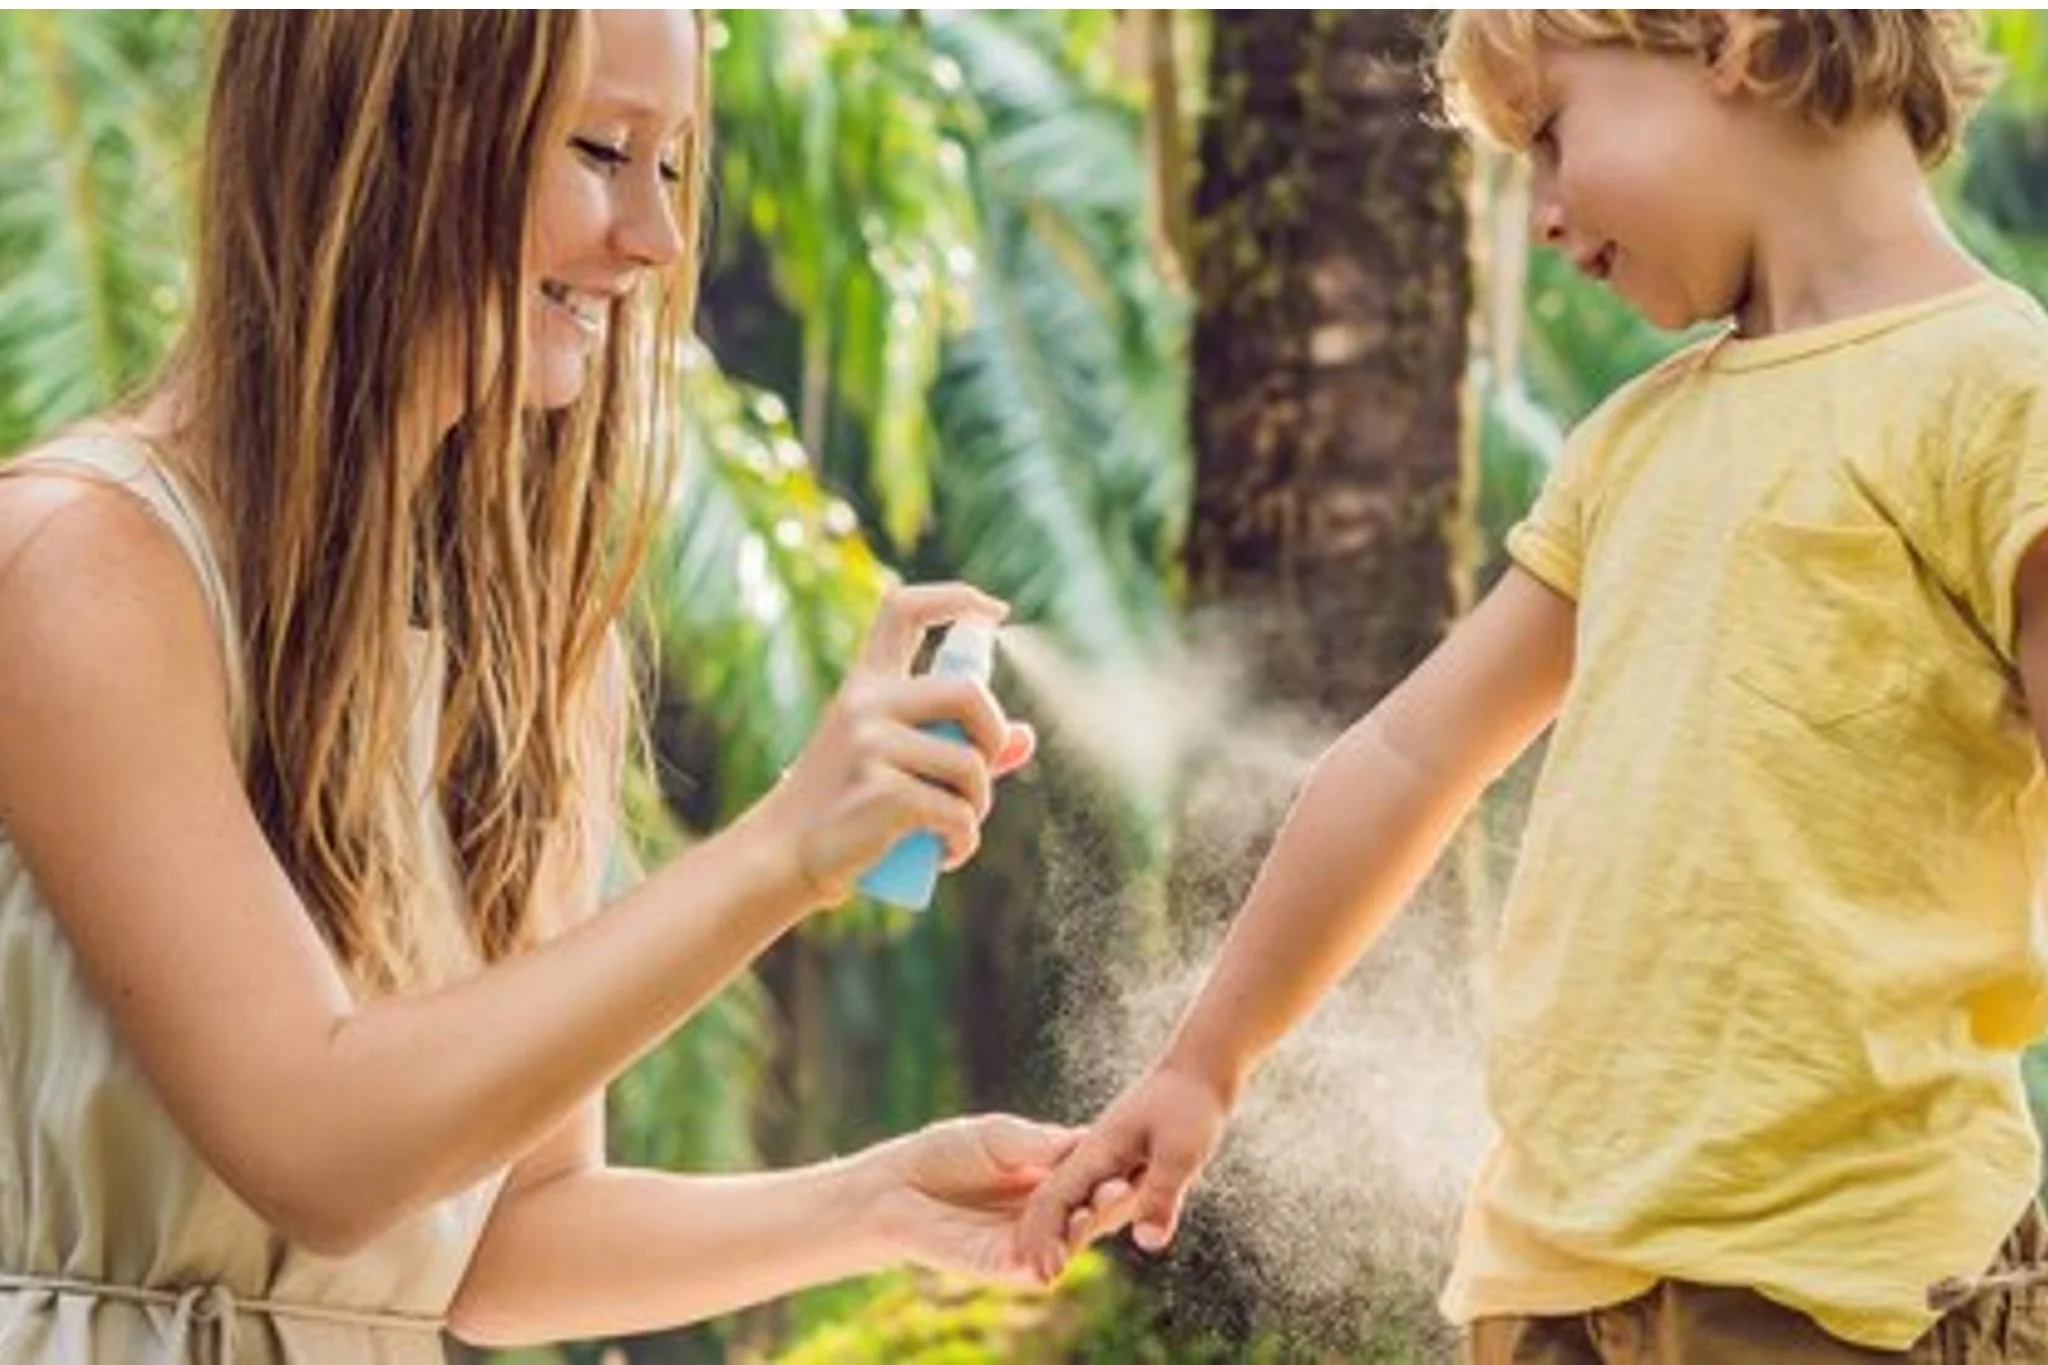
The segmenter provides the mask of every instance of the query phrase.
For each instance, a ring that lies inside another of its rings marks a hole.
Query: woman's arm
[[[1013,1225],[1026,1198],[1079,1134],[1000,1115],[947,1121],[830,1163],[770,1174],[706,1177],[604,1168],[579,1160],[501,1201],[450,1311],[450,1330],[471,1344],[506,1346],[639,1333],[716,1316],[796,1290],[907,1261],[1026,1283]],[[577,1139],[587,1144],[599,1134],[587,1121]]]
[[[529,1190],[496,1214],[450,1312],[450,1331],[472,1345],[505,1347],[638,1333],[697,1322],[803,1288],[880,1270],[894,1259],[870,1229],[874,1176],[858,1157],[786,1171],[717,1177],[603,1168],[571,1174]]]
[[[147,508],[120,491],[70,480],[0,480],[0,819],[54,909],[98,999],[181,1130],[236,1191],[291,1238],[324,1253],[346,1253],[405,1215],[519,1158],[716,991],[742,965],[911,827],[941,828],[958,859],[970,852],[1005,724],[986,695],[899,677],[861,679],[859,704],[839,704],[783,796],[656,874],[611,909],[534,951],[434,993],[358,1006],[251,811],[230,749],[219,647],[188,560]],[[912,640],[927,622],[988,608],[988,599],[963,589],[911,590],[885,611],[876,636]],[[958,717],[980,748],[921,741],[913,726],[943,713]]]

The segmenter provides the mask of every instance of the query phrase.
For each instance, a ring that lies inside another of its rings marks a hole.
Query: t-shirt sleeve
[[[2017,609],[2014,593],[2017,571],[2027,550],[2048,528],[2048,369],[2038,379],[2001,389],[1963,429],[1950,451],[1937,530],[1969,610],[2008,663],[2016,658]]]
[[[1567,440],[1530,510],[1508,533],[1505,547],[1514,562],[1556,591],[1576,602],[1580,597],[1586,538],[1585,439],[1583,429]]]

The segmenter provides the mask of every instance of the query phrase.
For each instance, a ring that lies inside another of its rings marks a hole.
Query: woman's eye
[[[623,150],[592,138],[576,137],[571,139],[571,145],[587,160],[607,170],[628,165],[630,159]]]
[[[673,163],[664,162],[659,167],[660,175],[665,182],[672,185],[680,184],[684,178],[681,169]]]

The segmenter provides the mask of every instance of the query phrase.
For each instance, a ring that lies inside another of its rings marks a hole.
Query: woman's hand
[[[971,679],[907,675],[928,629],[963,618],[997,622],[1007,614],[1007,605],[962,583],[902,587],[887,596],[862,652],[801,756],[748,820],[792,857],[795,872],[812,907],[836,905],[849,897],[858,878],[904,836],[918,830],[932,830],[946,843],[948,871],[969,860],[980,845],[980,827],[992,805],[994,780],[1029,760],[1036,741],[1029,727],[1008,722],[988,688]],[[950,720],[961,727],[968,745],[925,733],[921,727]]]
[[[1022,1284],[1039,1283],[1020,1257],[1015,1225],[1026,1200],[1081,1137],[1080,1130],[1034,1123],[1004,1114],[944,1121],[869,1149],[855,1157],[869,1188],[863,1215],[868,1234],[878,1241],[885,1258]]]

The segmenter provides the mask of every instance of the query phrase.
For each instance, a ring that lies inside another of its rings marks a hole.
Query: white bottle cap
[[[960,620],[949,627],[941,639],[934,656],[930,671],[935,675],[973,677],[985,683],[992,677],[997,630],[994,625],[982,621]]]

